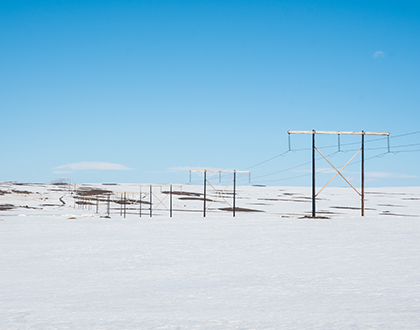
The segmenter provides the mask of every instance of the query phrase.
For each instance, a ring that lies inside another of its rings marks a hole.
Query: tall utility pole
[[[288,131],[288,134],[312,134],[312,217],[316,217],[316,198],[325,187],[339,174],[361,197],[361,215],[364,216],[365,214],[365,201],[364,168],[364,150],[365,152],[364,143],[364,139],[365,135],[384,135],[389,137],[390,133],[386,132],[363,132],[365,131],[357,132],[329,131],[317,131],[314,130],[310,131]],[[321,152],[315,145],[315,134],[336,134],[340,138],[341,135],[361,135],[361,147],[339,171]],[[326,160],[337,173],[333,177],[318,193],[316,193],[315,180],[315,159],[316,151]],[[346,179],[342,173],[342,171],[349,163],[360,151],[361,153],[361,193]]]
[[[316,149],[315,144],[315,132],[313,129],[312,140],[312,217],[315,217],[316,215],[316,205],[315,200],[316,196],[315,179],[315,153]]]

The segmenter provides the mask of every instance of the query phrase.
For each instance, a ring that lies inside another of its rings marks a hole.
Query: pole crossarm
[[[346,135],[384,135],[388,136],[391,134],[388,132],[367,132],[361,131],[363,132],[351,131],[302,131],[294,131],[290,130],[289,129],[288,134],[327,134]]]
[[[250,173],[250,171],[231,170],[188,170],[191,172],[195,172],[202,173],[207,172],[224,173],[235,173],[233,172],[240,173]]]
[[[176,187],[182,187],[182,185],[178,185],[164,184],[141,184],[138,186],[143,187],[151,187],[149,186],[156,187],[171,187],[169,186]]]

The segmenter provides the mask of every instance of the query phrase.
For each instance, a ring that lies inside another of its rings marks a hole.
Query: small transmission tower
[[[383,135],[388,136],[388,149],[389,147],[389,137],[390,133],[386,132],[363,132],[365,131],[357,132],[329,131],[317,131],[314,130],[310,131],[288,131],[289,137],[291,133],[292,134],[312,134],[312,217],[316,217],[315,199],[328,184],[339,174],[361,197],[361,216],[364,216],[365,212],[364,201],[365,201],[364,186],[364,139],[365,135]],[[334,134],[339,136],[342,135],[361,135],[361,147],[339,171],[320,151],[315,145],[315,138],[316,134]],[[315,182],[315,157],[316,151],[326,160],[337,173],[330,180],[318,193],[316,193]],[[349,163],[360,151],[361,153],[361,190],[360,192],[346,179],[342,173],[342,171]]]

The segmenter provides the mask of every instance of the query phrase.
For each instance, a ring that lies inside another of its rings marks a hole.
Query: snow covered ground
[[[0,329],[420,329],[420,187],[367,189],[366,217],[360,217],[359,198],[352,189],[327,188],[317,201],[317,210],[329,219],[304,219],[311,211],[310,188],[238,186],[237,206],[249,212],[238,211],[234,219],[231,212],[220,210],[229,205],[219,198],[214,202],[206,218],[202,218],[202,186],[183,186],[183,194],[174,195],[174,211],[172,219],[164,207],[155,210],[151,219],[146,212],[140,219],[137,205],[129,207],[126,219],[120,215],[120,205],[112,203],[110,219],[105,217],[107,210],[106,203],[102,201],[96,214],[96,205],[75,205],[71,192],[62,187],[50,185],[0,183],[0,214]],[[139,185],[87,185],[78,188],[111,190],[118,196],[118,192],[139,192]],[[166,191],[156,188],[156,197],[163,199]]]

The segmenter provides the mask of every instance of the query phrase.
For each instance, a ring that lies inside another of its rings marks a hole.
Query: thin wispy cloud
[[[384,57],[385,55],[386,54],[382,51],[377,51],[373,54],[373,58]]]
[[[386,178],[391,179],[407,179],[418,178],[418,175],[413,175],[401,173],[386,172],[374,171],[365,171],[365,178],[376,179]],[[344,169],[341,173],[348,179],[350,180],[354,179],[358,179],[361,174],[360,171],[348,171]],[[316,169],[316,174],[334,174],[338,173],[332,168],[320,168]],[[295,170],[292,172],[297,172],[310,173],[313,171],[309,170]]]
[[[419,176],[399,173],[383,172],[366,172],[365,176],[372,178],[388,178],[405,179],[416,178]]]
[[[55,172],[59,172],[63,173],[63,171],[75,171],[96,170],[113,170],[120,171],[133,170],[133,168],[126,167],[125,165],[115,163],[101,162],[79,162],[77,163],[71,163],[58,166],[52,169],[57,171]]]
[[[205,170],[203,169],[210,170],[214,170],[219,171],[217,170],[222,170],[224,169],[209,167],[208,167],[190,166],[180,166],[176,167],[172,167],[168,168],[167,172],[183,172],[191,170]]]

